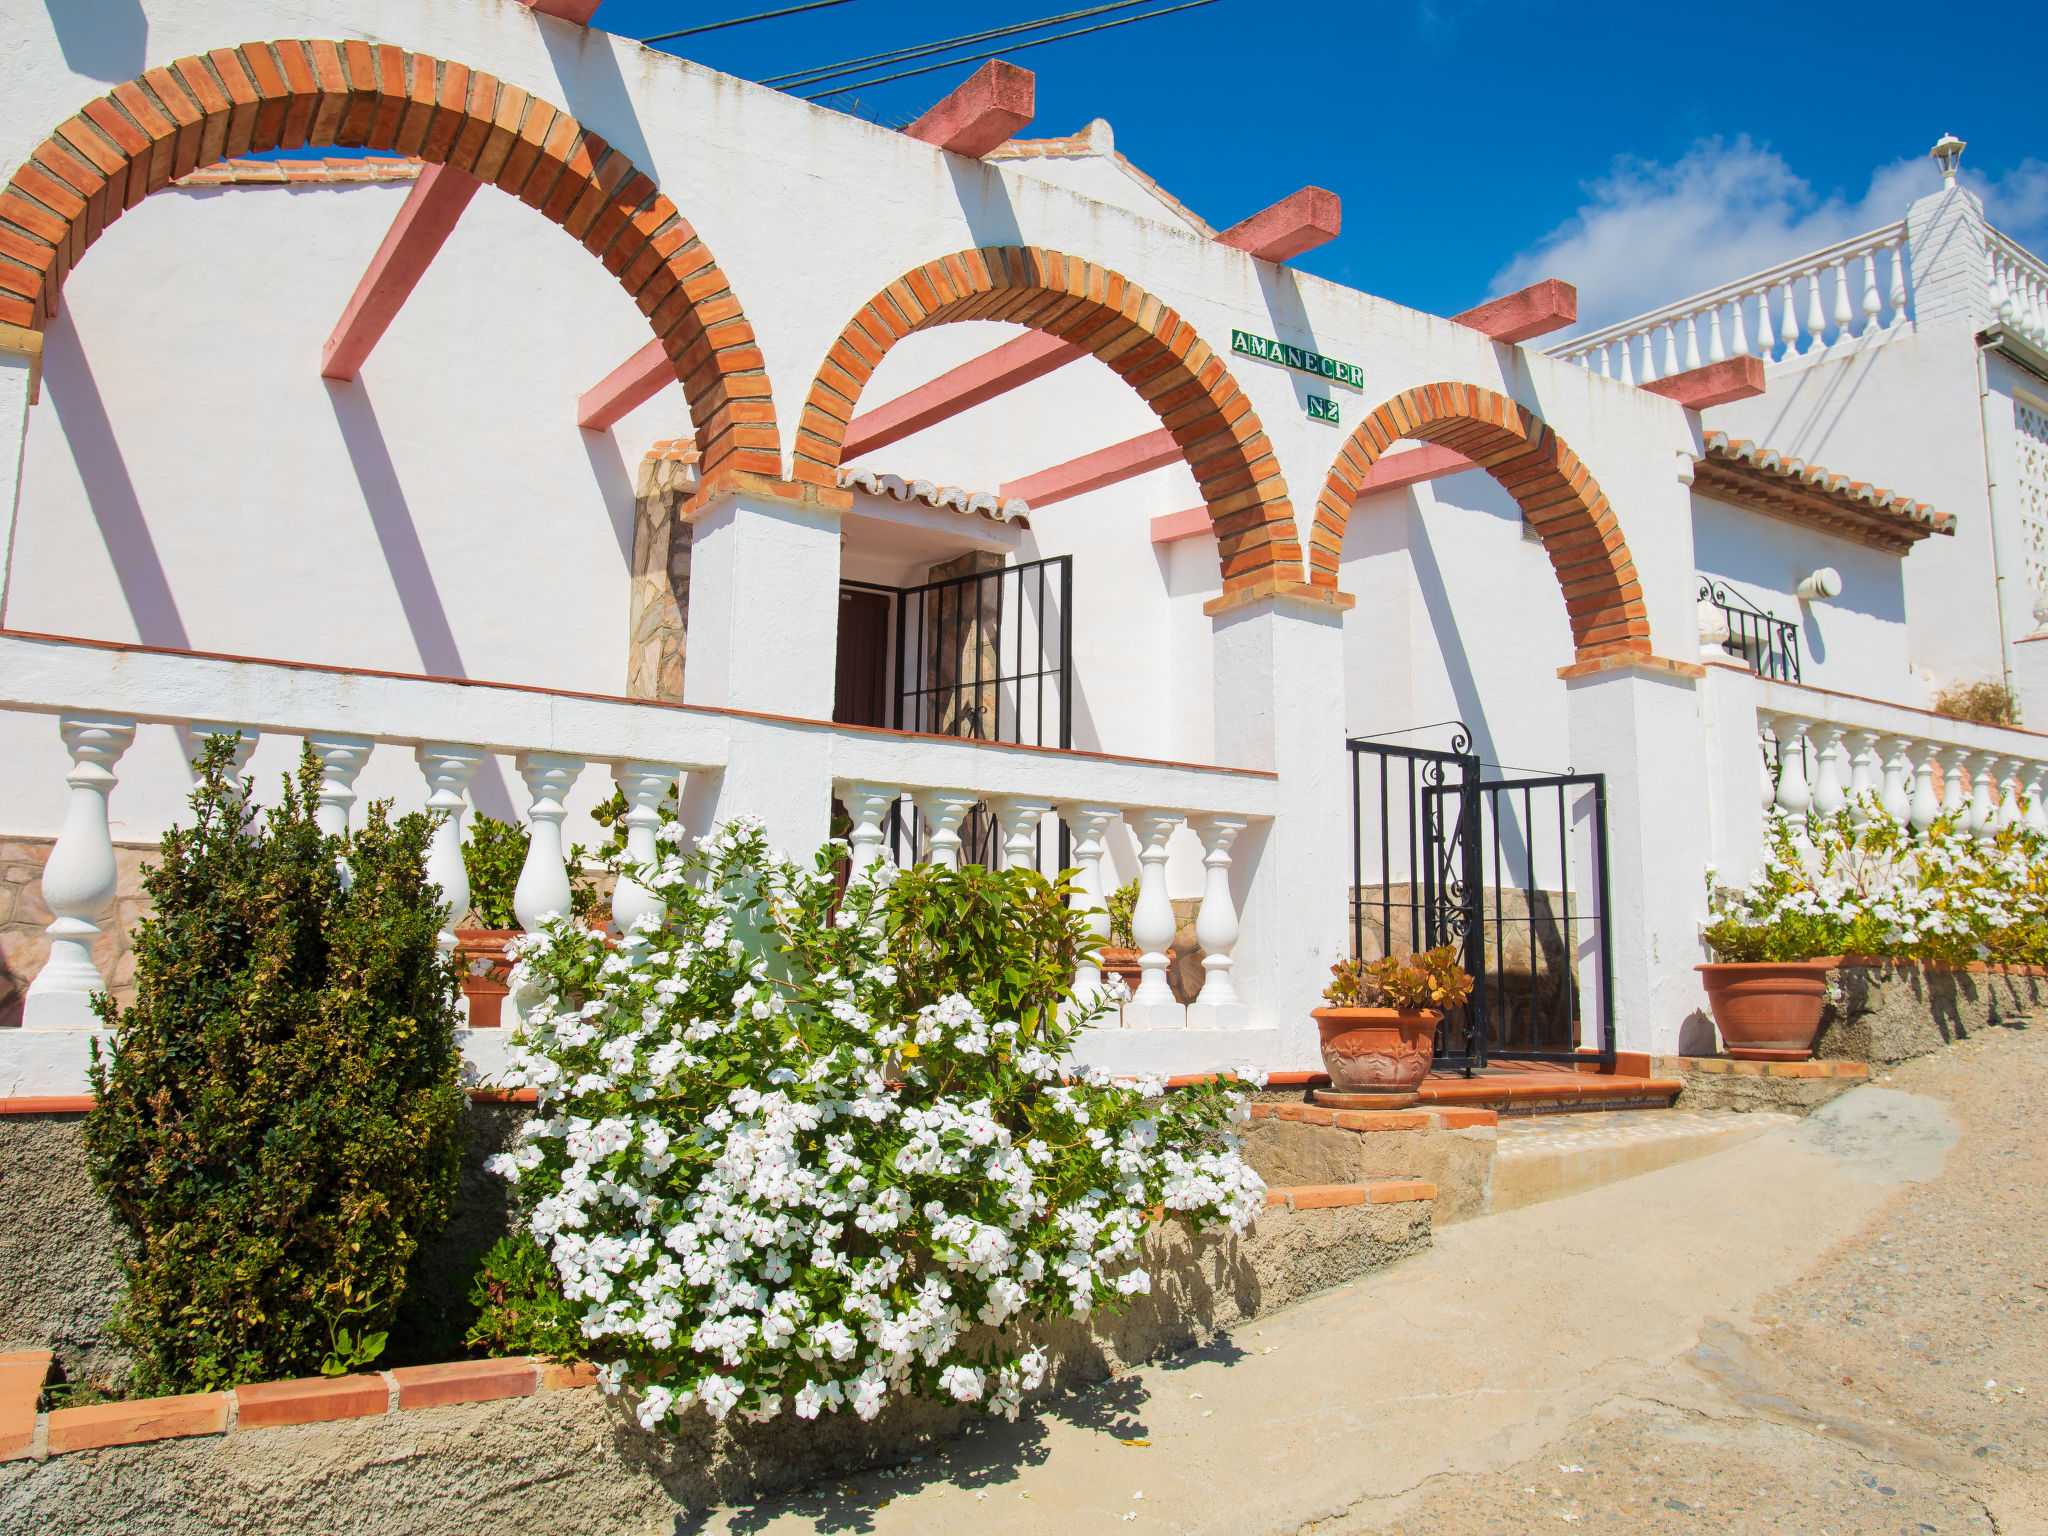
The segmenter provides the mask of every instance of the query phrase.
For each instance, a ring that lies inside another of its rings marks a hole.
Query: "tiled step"
[[[1519,1071],[1508,1068],[1489,1068],[1469,1078],[1446,1075],[1427,1078],[1419,1090],[1423,1105],[1446,1108],[1490,1108],[1507,1117],[1602,1110],[1619,1111],[1668,1107],[1684,1086],[1679,1078],[1591,1074],[1552,1070]]]
[[[1488,1211],[1501,1212],[1592,1189],[1721,1150],[1798,1122],[1799,1116],[1788,1113],[1658,1109],[1583,1116],[1537,1116],[1500,1122]]]

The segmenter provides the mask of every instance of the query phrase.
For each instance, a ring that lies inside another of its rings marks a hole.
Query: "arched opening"
[[[1561,588],[1578,661],[1622,654],[1649,654],[1652,642],[1640,583],[1613,509],[1585,466],[1547,424],[1516,401],[1476,385],[1443,383],[1406,390],[1372,412],[1346,440],[1319,498],[1310,541],[1311,584],[1334,589],[1346,525],[1372,465],[1396,442],[1406,437],[1448,448],[1488,471],[1513,498],[1545,549]]]

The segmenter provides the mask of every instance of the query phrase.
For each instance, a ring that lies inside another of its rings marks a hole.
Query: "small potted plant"
[[[1363,963],[1352,959],[1332,966],[1332,982],[1324,993],[1328,1006],[1312,1011],[1321,1035],[1322,1055],[1334,1095],[1344,1097],[1349,1107],[1402,1108],[1418,1101],[1418,1089],[1433,1061],[1435,1034],[1445,1010],[1459,1006],[1469,997],[1474,983],[1459,965],[1456,950],[1449,944],[1418,954]]]
[[[1138,894],[1138,883],[1134,880],[1110,892],[1104,901],[1111,921],[1109,943],[1099,951],[1099,963],[1104,974],[1119,977],[1131,992],[1135,992],[1142,979],[1141,952],[1136,946],[1131,926]]]
[[[1811,828],[1819,840],[1808,852],[1795,841],[1790,824],[1779,816],[1768,830],[1765,866],[1747,887],[1722,886],[1708,869],[1709,905],[1716,919],[1702,931],[1715,960],[1697,966],[1726,1055],[1739,1059],[1785,1061],[1809,1060],[1824,1010],[1828,974],[1842,952],[1871,952],[1883,943],[1883,925],[1872,920],[1856,883],[1875,877],[1879,842],[1905,836],[1889,821],[1866,836],[1817,818]]]
[[[501,1026],[512,962],[505,955],[506,944],[522,932],[513,909],[514,894],[530,837],[525,828],[482,815],[472,819],[469,838],[463,845],[464,864],[470,887],[470,926],[456,928],[457,952],[464,969],[463,986],[471,1029]]]

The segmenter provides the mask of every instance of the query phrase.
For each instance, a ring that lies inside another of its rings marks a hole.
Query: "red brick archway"
[[[1318,501],[1310,544],[1310,581],[1334,589],[1345,527],[1367,470],[1394,442],[1406,438],[1435,443],[1468,457],[1490,472],[1512,495],[1542,539],[1561,585],[1579,661],[1620,654],[1650,654],[1650,633],[1640,583],[1613,510],[1586,467],[1546,423],[1513,400],[1475,385],[1443,383],[1406,390],[1377,409],[1347,438]]]
[[[731,286],[692,227],[645,173],[569,115],[512,85],[458,64],[384,45],[304,40],[251,44],[180,59],[116,87],[60,126],[13,176],[0,199],[0,321],[40,329],[54,312],[65,278],[105,227],[148,194],[199,166],[266,149],[329,145],[386,149],[449,165],[516,195],[573,236],[615,275],[652,325],[684,386],[705,465],[779,474],[779,438],[761,353]]]
[[[889,285],[860,311],[834,344],[810,391],[795,440],[794,478],[819,485],[833,484],[846,431],[864,387],[884,354],[907,334],[942,324],[970,320],[1003,320],[1055,335],[1097,356],[1137,390],[1179,444],[1210,511],[1221,555],[1225,592],[1296,588],[1304,582],[1299,537],[1279,462],[1248,399],[1217,355],[1175,311],[1113,271],[1055,250],[989,246],[931,261]]]

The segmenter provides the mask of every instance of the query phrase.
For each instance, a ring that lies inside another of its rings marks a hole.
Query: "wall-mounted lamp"
[[[1961,158],[1967,143],[1952,134],[1945,134],[1930,151],[1930,157],[1936,160],[1943,176],[1945,186],[1953,186]]]
[[[1843,590],[1843,582],[1839,572],[1831,567],[1824,567],[1813,572],[1801,580],[1795,589],[1797,597],[1804,602],[1810,602],[1820,599],[1832,599],[1838,597]]]

